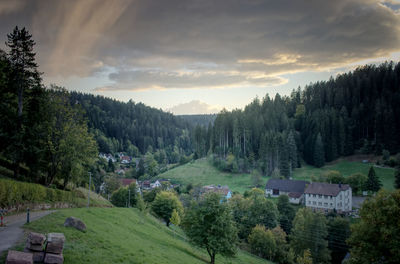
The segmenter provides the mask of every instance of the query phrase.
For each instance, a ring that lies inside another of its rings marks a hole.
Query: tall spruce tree
[[[7,56],[9,61],[11,70],[10,75],[10,86],[12,84],[13,92],[16,97],[18,104],[16,120],[14,127],[14,131],[10,134],[8,152],[9,158],[13,160],[14,177],[18,179],[20,172],[20,163],[24,161],[25,151],[32,152],[31,149],[36,149],[39,137],[34,129],[38,128],[36,125],[42,117],[40,111],[42,107],[40,98],[44,95],[41,85],[40,73],[38,71],[38,66],[35,60],[35,54],[33,50],[35,43],[28,31],[24,28],[20,29],[16,26],[11,34],[6,35],[8,39],[5,44],[10,49]],[[40,163],[36,159],[38,153],[29,153],[29,157],[35,159],[34,165]],[[24,104],[28,103],[29,107],[24,111]],[[29,130],[24,128],[29,126]]]
[[[376,192],[382,187],[382,182],[381,184],[380,180],[376,174],[376,173],[373,166],[371,166],[368,173],[368,176],[366,184],[366,190]]]
[[[320,133],[318,133],[315,143],[314,148],[314,165],[319,168],[323,166],[324,166],[325,160],[325,156],[324,147]]]

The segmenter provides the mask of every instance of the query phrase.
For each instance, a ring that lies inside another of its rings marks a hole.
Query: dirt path
[[[2,252],[7,250],[14,245],[23,238],[24,231],[21,227],[26,223],[26,213],[22,213],[24,214],[20,214],[8,216],[4,217],[5,227],[0,227],[0,256]],[[46,215],[50,214],[54,212],[54,210],[49,210],[51,211],[46,211],[30,212],[30,222],[34,221]]]

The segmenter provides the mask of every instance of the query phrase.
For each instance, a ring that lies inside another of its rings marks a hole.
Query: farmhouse
[[[204,193],[213,192],[221,194],[225,197],[224,198],[228,199],[232,197],[232,194],[228,186],[224,186],[218,185],[219,186],[211,185],[207,185],[202,188],[202,192]]]
[[[349,213],[352,209],[352,190],[350,186],[346,184],[336,184],[322,183],[314,182],[307,187],[305,191],[305,201],[306,207],[312,208],[314,210],[324,211],[327,212],[334,209],[341,213]]]
[[[266,196],[269,197],[277,197],[280,195],[287,195],[289,196],[289,200],[290,202],[295,204],[299,204],[302,202],[303,198],[304,191],[309,183],[310,182],[297,180],[275,179],[271,179],[267,182],[266,189]]]

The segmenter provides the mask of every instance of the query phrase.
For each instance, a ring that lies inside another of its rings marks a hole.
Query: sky
[[[400,59],[400,0],[338,0],[332,1],[310,0],[217,0],[67,0],[0,0],[0,48],[6,50],[4,43],[15,26],[26,27],[36,42],[36,56],[45,85],[55,84],[73,90],[101,95],[123,101],[131,100],[178,114],[191,114],[214,113],[224,108],[229,109],[242,108],[256,97],[272,96],[276,94],[289,95],[292,90],[320,80],[327,80],[332,76],[349,71],[360,65]]]

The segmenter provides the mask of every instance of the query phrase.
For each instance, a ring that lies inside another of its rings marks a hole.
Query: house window
[[[311,201],[308,201],[309,206],[311,203]]]
[[[328,199],[328,196],[326,195],[324,195],[324,199]]]
[[[277,189],[273,189],[273,195],[279,195],[279,190]]]
[[[313,205],[316,205],[316,201],[313,201]]]
[[[322,206],[322,202],[318,202],[318,205],[321,206]]]
[[[324,207],[328,207],[328,203],[324,203]]]
[[[316,196],[314,193],[313,195],[314,199]]]
[[[319,198],[322,198],[322,195],[319,195]]]

